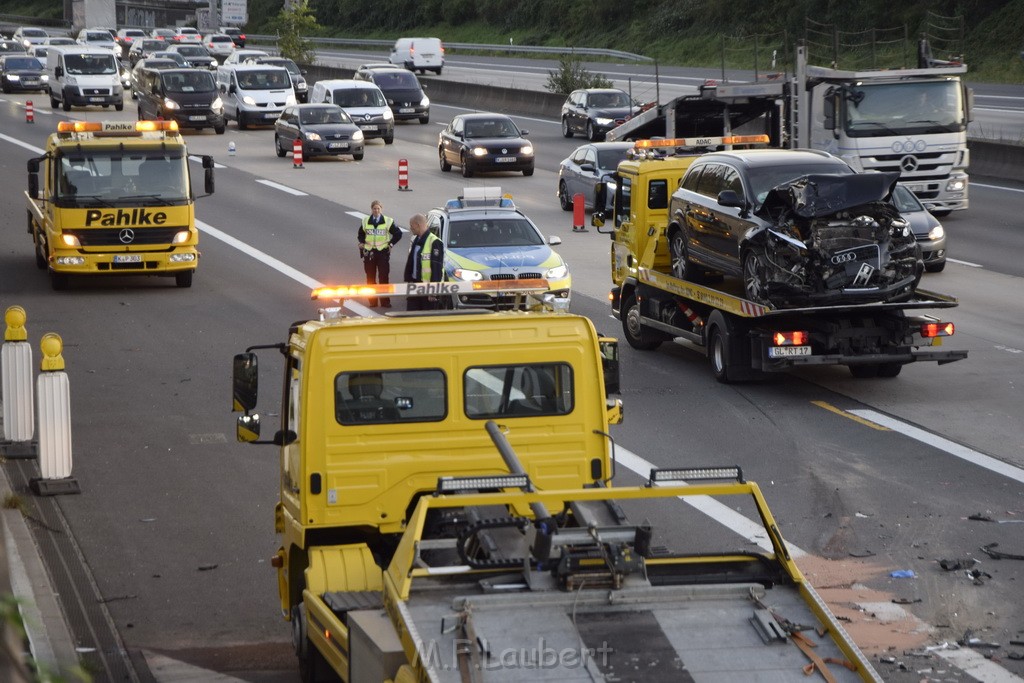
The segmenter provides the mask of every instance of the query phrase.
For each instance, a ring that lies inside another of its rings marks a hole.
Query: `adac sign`
[[[163,211],[139,208],[125,210],[121,209],[114,211],[95,209],[86,211],[85,227],[107,227],[134,226],[139,227],[164,225],[167,221],[167,213]]]

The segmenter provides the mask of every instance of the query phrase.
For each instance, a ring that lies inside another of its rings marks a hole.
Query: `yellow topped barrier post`
[[[37,444],[33,441],[34,433],[32,349],[27,340],[25,324],[27,315],[21,306],[11,306],[6,310],[4,318],[6,326],[3,345],[0,349],[0,383],[3,399],[3,437],[0,441],[0,455],[9,459],[37,457]]]
[[[39,463],[41,477],[30,479],[30,488],[38,495],[54,495],[80,493],[78,482],[71,476],[72,460],[69,383],[62,354],[63,344],[61,337],[54,333],[47,333],[41,338],[40,347],[43,356],[37,381],[37,406],[39,421]]]

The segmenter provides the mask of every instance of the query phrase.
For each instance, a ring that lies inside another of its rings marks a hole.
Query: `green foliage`
[[[592,74],[585,69],[581,59],[574,55],[561,57],[558,71],[548,71],[547,89],[553,93],[568,94],[574,90],[585,88],[609,88],[614,86],[603,74]]]
[[[276,25],[280,33],[278,43],[281,55],[290,58],[300,64],[313,64],[315,60],[315,50],[312,45],[305,37],[316,35],[321,29],[307,0],[302,0],[292,5],[281,9],[276,18]]]

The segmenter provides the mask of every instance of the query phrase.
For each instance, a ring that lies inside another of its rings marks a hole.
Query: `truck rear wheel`
[[[634,294],[630,294],[622,301],[620,314],[624,334],[630,346],[639,350],[655,350],[664,340],[664,335],[643,325],[641,318],[641,311]]]
[[[329,680],[326,675],[331,669],[323,656],[309,640],[307,634],[307,622],[304,602],[292,607],[292,641],[299,663],[300,680],[304,683],[317,683],[318,681]]]
[[[728,360],[730,350],[729,345],[730,341],[728,333],[720,327],[716,327],[711,331],[708,346],[708,357],[712,372],[716,380],[723,383],[729,383],[729,364]]]
[[[893,378],[899,375],[904,364],[896,363],[883,363],[878,366],[878,377],[883,378]]]
[[[854,378],[861,379],[868,379],[873,378],[879,375],[880,366],[877,364],[862,364],[858,365],[848,365],[850,373]]]

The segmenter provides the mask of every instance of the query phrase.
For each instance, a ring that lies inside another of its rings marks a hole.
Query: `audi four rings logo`
[[[133,229],[126,229],[119,230],[118,237],[121,242],[125,244],[129,244],[133,242],[135,237]]]
[[[901,153],[922,152],[927,148],[927,143],[923,140],[919,140],[915,141],[910,139],[903,141],[895,141],[890,148],[896,153]]]
[[[842,264],[854,261],[856,261],[857,257],[856,253],[850,252],[845,252],[847,253],[838,254],[831,257],[831,262],[836,265]]]

